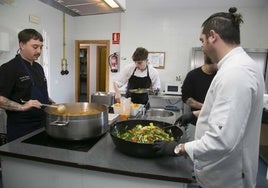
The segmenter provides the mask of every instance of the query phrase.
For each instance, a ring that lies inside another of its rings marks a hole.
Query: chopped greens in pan
[[[152,143],[157,140],[173,141],[174,139],[175,138],[171,136],[162,129],[161,128],[156,126],[152,123],[149,123],[149,125],[143,126],[138,124],[133,128],[129,130],[128,130],[124,133],[115,132],[117,137],[128,141],[140,143]]]

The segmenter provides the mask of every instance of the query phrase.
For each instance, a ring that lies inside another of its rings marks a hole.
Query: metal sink
[[[174,112],[170,110],[166,110],[161,108],[151,108],[148,110],[143,112],[141,111],[137,114],[138,115],[129,119],[144,119],[151,120],[162,121],[170,123],[174,123],[175,120],[178,115]]]
[[[175,115],[174,112],[168,110],[162,109],[150,109],[146,112],[146,116],[149,117],[171,117]]]
[[[174,123],[175,119],[176,121],[176,116],[174,112],[169,110],[154,108],[152,108],[148,110],[147,111],[144,118],[148,120],[152,120],[161,121],[169,123]]]

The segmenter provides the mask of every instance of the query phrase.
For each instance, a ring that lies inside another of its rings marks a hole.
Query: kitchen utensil
[[[169,118],[175,116],[175,113],[169,110],[167,110],[159,108],[152,108],[148,110],[147,109],[146,116],[149,117],[156,117],[165,118]]]
[[[176,120],[176,116],[174,112],[169,110],[167,110],[160,108],[149,108],[151,109],[147,110],[145,115],[146,119],[150,119],[159,121],[163,121],[167,122],[172,123]]]
[[[168,126],[163,128],[163,130],[167,131],[173,128],[173,127],[177,127],[177,126],[173,124],[173,125]]]
[[[178,122],[178,120],[176,120],[172,125],[164,127],[163,130],[166,132],[170,132],[170,131],[174,133],[175,134],[180,134],[181,129],[177,126]],[[185,127],[185,131],[187,128],[188,127]]]
[[[54,108],[45,108],[44,110],[46,113],[46,130],[47,134],[54,138],[65,140],[82,140],[99,137],[107,132],[109,128],[108,121],[108,108],[104,105],[93,103],[81,102],[79,103],[68,103],[62,104],[66,107],[66,111],[64,113],[60,113]]]
[[[64,12],[63,14],[63,58],[61,60],[61,65],[62,69],[61,71],[61,75],[67,75],[69,73],[68,69],[68,65],[66,57],[66,16]]]
[[[172,125],[164,127],[163,129],[166,130],[170,129],[174,127],[177,127],[178,123],[179,125],[179,120],[177,119]]]
[[[91,102],[94,103],[102,104],[110,107],[115,103],[115,93],[111,92],[101,92],[99,91],[91,95]]]
[[[145,106],[143,104],[139,104],[133,103],[131,105],[130,115],[133,116],[137,116],[137,115],[141,110],[142,112],[142,108]]]
[[[147,93],[152,90],[148,88],[139,88],[137,89],[129,89],[129,92],[137,94]]]
[[[116,104],[112,105],[113,111],[113,113],[118,114],[122,113],[121,112],[121,104],[119,103],[114,103]]]
[[[41,107],[42,106],[53,108],[56,108],[58,112],[63,114],[65,112],[66,108],[63,104],[58,105],[54,105],[44,104],[41,103]],[[21,98],[21,102],[24,103],[28,102],[29,101],[22,100]]]
[[[145,125],[149,125],[149,123],[153,123],[154,125],[159,127],[162,128],[173,125],[165,122],[149,120],[126,120],[128,121],[124,121],[118,122],[111,126],[110,130],[110,134],[113,141],[119,151],[128,155],[134,156],[137,157],[147,158],[158,157],[154,151],[153,146],[153,144],[142,143],[138,143],[124,140],[125,139],[118,138],[116,133],[118,132],[121,134],[133,128],[138,124],[145,126]],[[170,135],[174,137],[176,141],[179,141],[183,133],[181,129],[175,126],[170,130]]]
[[[120,102],[121,100],[120,107],[120,118],[121,120],[125,120],[129,118],[130,117],[131,105],[131,98],[129,98],[121,97]]]
[[[59,113],[63,114],[66,110],[66,109],[65,105],[61,104],[59,105],[55,105],[41,104],[43,106],[52,108],[56,108]]]

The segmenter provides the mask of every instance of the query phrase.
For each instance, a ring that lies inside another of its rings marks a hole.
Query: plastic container
[[[133,103],[131,104],[131,108],[130,115],[132,116],[136,116],[139,111],[140,111],[143,106],[144,105],[140,104]]]
[[[120,116],[121,120],[126,120],[130,117],[131,105],[131,98],[127,98],[123,97],[119,100],[121,101]]]
[[[116,103],[112,106],[113,108],[114,114],[120,114],[121,112],[121,104],[120,103]]]

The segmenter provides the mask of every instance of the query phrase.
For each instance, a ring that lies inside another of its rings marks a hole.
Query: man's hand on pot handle
[[[195,114],[194,116],[193,112],[189,112],[189,113],[184,114],[179,117],[176,121],[176,123],[179,123],[179,126],[183,126],[185,127],[190,123],[196,119]]]
[[[178,144],[176,141],[162,141],[158,140],[154,142],[153,147],[154,150],[157,155],[166,156],[175,156],[174,150],[175,148]]]

